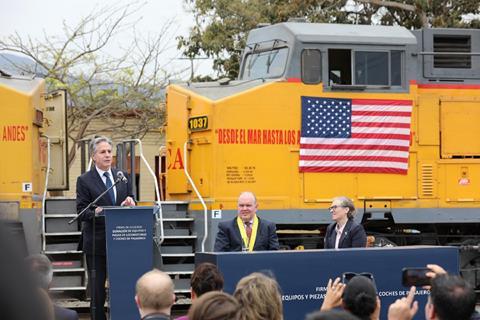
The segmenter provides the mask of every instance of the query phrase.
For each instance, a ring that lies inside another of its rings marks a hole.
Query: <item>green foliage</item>
[[[259,0],[185,0],[186,4],[190,5],[195,18],[195,25],[191,30],[188,37],[178,37],[178,46],[186,57],[193,58],[200,56],[205,56],[213,58],[218,77],[237,78],[242,51],[245,46],[245,42],[248,31],[254,28],[261,23],[268,23],[272,24],[287,21],[292,18],[303,18],[310,22],[401,25],[410,29],[425,27],[458,27],[463,28],[478,27],[480,23],[479,19],[468,22],[461,18],[467,13],[480,14],[480,6],[478,0],[414,0],[392,1],[370,0]]]

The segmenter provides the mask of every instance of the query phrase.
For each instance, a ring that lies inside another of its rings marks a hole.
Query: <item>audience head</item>
[[[212,291],[219,291],[223,290],[224,280],[222,275],[218,269],[214,264],[208,263],[202,263],[196,267],[193,273],[191,280],[192,299],[198,298],[205,293]]]
[[[361,319],[370,319],[371,314],[374,312],[377,306],[377,295],[375,286],[372,280],[362,275],[359,275],[352,278],[347,284],[344,291],[342,299],[344,308]]]
[[[344,310],[331,310],[327,311],[319,311],[308,315],[305,319],[306,320],[356,320],[360,319],[358,318],[354,315]]]
[[[25,261],[29,270],[32,271],[33,276],[38,286],[45,290],[48,290],[53,277],[53,270],[52,265],[48,257],[42,254],[36,254],[25,257]]]
[[[234,296],[241,306],[240,320],[278,320],[283,319],[283,310],[280,290],[277,282],[272,278],[260,273],[253,273],[239,280],[234,293]]]
[[[240,305],[231,295],[218,291],[212,291],[204,294],[193,302],[188,313],[188,320],[235,320],[239,319]]]
[[[451,320],[469,320],[475,309],[476,296],[473,289],[464,279],[459,276],[444,274],[442,275],[437,275],[431,282],[431,290],[429,298],[425,308],[425,318],[428,319]]]
[[[170,314],[171,308],[175,301],[174,286],[173,282],[169,276],[165,273],[156,269],[155,269],[146,273],[139,278],[136,284],[136,293],[135,298],[141,317],[153,313],[159,313]]]

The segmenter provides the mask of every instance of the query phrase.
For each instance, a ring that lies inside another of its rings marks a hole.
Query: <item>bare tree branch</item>
[[[133,44],[115,57],[107,55],[105,50],[119,32],[131,32],[138,20],[133,16],[140,8],[139,3],[113,8],[102,8],[89,14],[72,27],[64,23],[62,36],[53,36],[45,34],[42,42],[16,33],[5,39],[0,39],[0,49],[25,55],[33,60],[46,74],[47,85],[49,89],[65,88],[68,93],[68,136],[75,142],[69,150],[68,161],[70,166],[74,161],[78,142],[99,132],[111,132],[113,136],[133,138],[143,137],[149,130],[156,130],[164,124],[164,110],[161,106],[164,98],[164,90],[168,80],[171,75],[162,69],[160,61],[171,62],[161,56],[167,47],[166,40],[173,22],[165,23],[158,34],[143,38],[134,34]],[[33,70],[23,70],[28,73]]]

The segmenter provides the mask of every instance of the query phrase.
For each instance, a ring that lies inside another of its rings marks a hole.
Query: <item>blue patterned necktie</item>
[[[104,172],[104,176],[106,177],[106,185],[107,189],[111,187],[112,186],[112,182],[111,181],[109,172]],[[115,205],[115,196],[113,188],[111,188],[108,192],[109,195],[111,199],[112,203],[112,205]]]

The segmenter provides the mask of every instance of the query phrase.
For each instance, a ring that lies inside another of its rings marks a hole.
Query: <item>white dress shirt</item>
[[[110,182],[111,180],[112,186],[115,182],[113,178],[113,174],[111,168],[107,171],[102,170],[95,166],[95,167],[103,182],[106,186],[106,179],[107,179],[104,175],[105,172],[109,172]],[[113,189],[115,197],[115,199],[117,199],[117,195],[116,186],[114,186]]]

